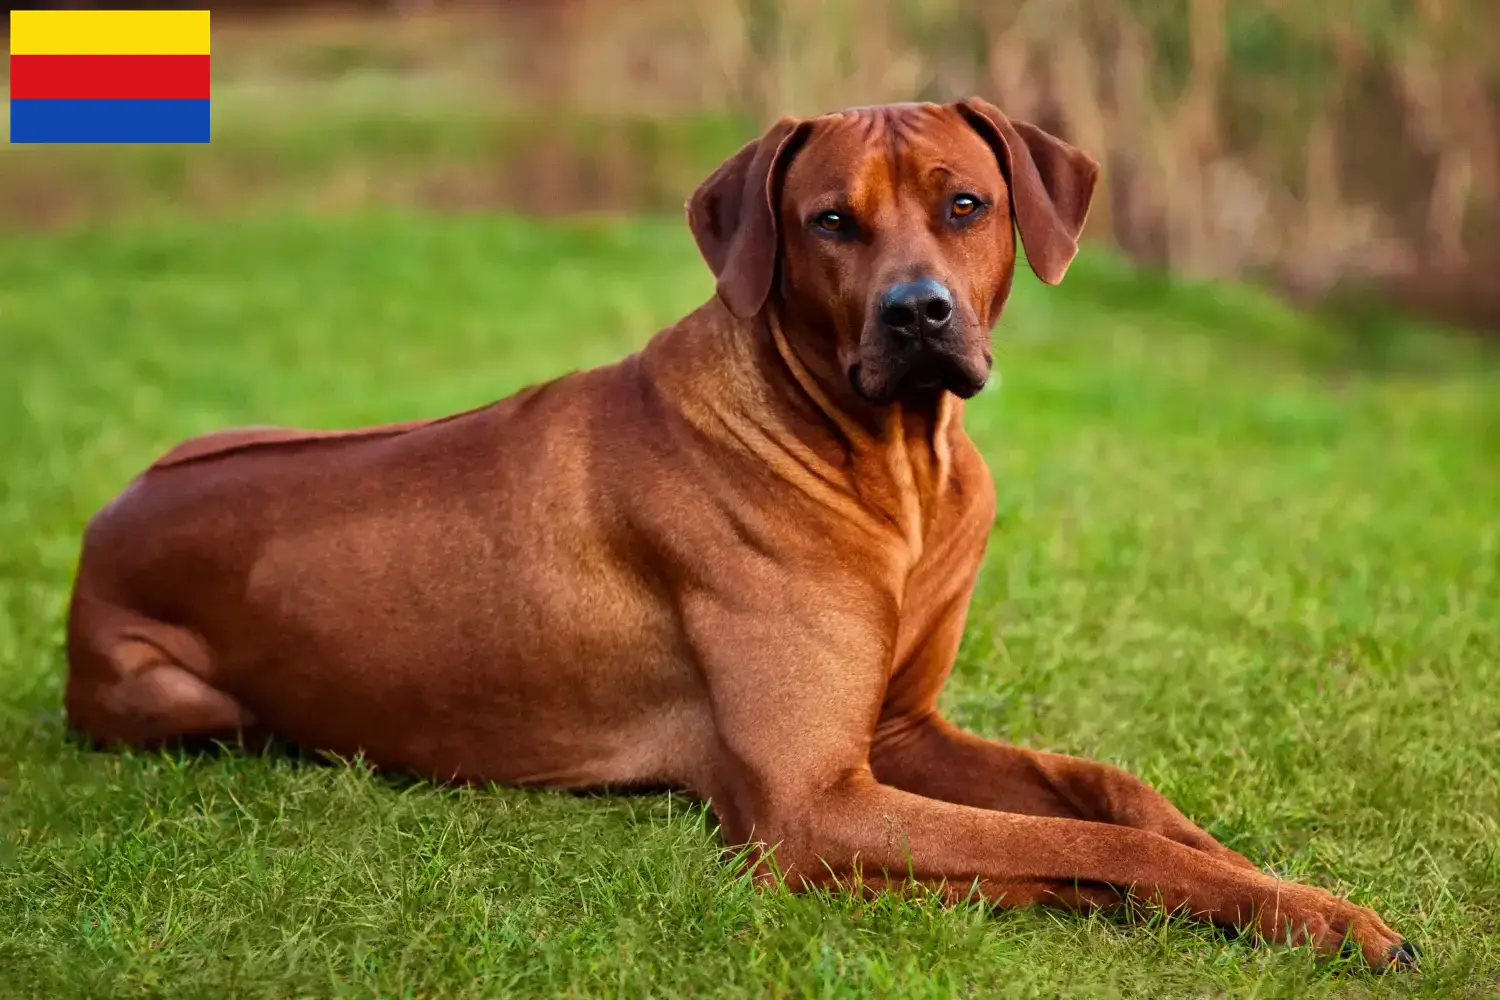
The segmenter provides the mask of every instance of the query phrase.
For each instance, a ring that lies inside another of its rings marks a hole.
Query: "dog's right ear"
[[[774,280],[778,248],[778,197],[780,182],[793,153],[805,139],[808,123],[788,116],[778,121],[761,137],[748,143],[722,164],[694,191],[686,206],[689,226],[703,257],[717,279],[717,295],[736,316],[747,319],[757,314],[768,298]]]

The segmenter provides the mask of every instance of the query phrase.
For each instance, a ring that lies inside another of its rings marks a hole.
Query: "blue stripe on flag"
[[[207,143],[210,139],[211,124],[210,101],[205,99],[19,99],[10,101],[10,143]]]

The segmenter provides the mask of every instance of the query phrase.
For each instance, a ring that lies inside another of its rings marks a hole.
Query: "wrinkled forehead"
[[[911,104],[855,109],[812,119],[810,134],[789,165],[785,180],[784,197],[799,203],[845,200],[863,203],[908,193],[964,188],[993,197],[1004,183],[994,153],[953,107],[933,104]]]

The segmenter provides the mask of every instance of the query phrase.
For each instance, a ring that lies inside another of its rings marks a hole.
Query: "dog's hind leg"
[[[64,697],[69,725],[100,745],[122,744],[142,749],[186,741],[218,739],[232,740],[254,725],[254,717],[239,702],[204,679],[209,672],[208,652],[198,638],[185,630],[133,614],[104,602],[76,595],[71,609],[68,632],[69,673]]]

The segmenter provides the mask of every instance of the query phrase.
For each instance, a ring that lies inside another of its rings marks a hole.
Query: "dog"
[[[992,742],[956,729],[934,707],[955,657],[995,510],[992,477],[961,423],[965,404],[991,376],[990,335],[1009,297],[1020,245],[1041,282],[1057,285],[1074,259],[1100,171],[1088,154],[982,100],[860,108],[807,119],[783,118],[724,162],[690,196],[686,220],[717,285],[711,299],[621,362],[541,383],[493,404],[444,418],[336,432],[246,427],[187,440],[151,465],[87,524],[68,617],[67,719],[98,746],[151,747],[181,741],[273,737],[436,780],[570,788],[679,787],[709,802],[729,843],[747,846],[756,877],[799,887],[852,883],[868,889],[916,883],[1009,906],[1116,907],[1131,899],[1326,952],[1352,946],[1375,968],[1414,964],[1416,951],[1373,912],[1313,887],[1276,879],[1219,843],[1143,782],[1114,766]]]

